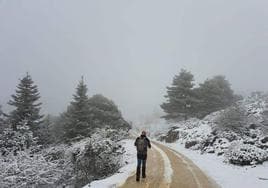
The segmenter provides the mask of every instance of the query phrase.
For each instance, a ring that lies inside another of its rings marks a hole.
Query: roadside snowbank
[[[122,142],[122,146],[124,147],[126,151],[122,162],[124,163],[122,168],[119,171],[119,172],[105,179],[101,180],[94,181],[92,182],[88,185],[83,188],[114,188],[119,186],[123,184],[127,179],[130,176],[134,173],[136,166],[136,149],[133,144],[134,144],[134,141],[132,140],[123,140]]]
[[[184,145],[177,143],[168,144],[164,144],[175,150],[181,153],[190,159],[201,169],[210,177],[214,179],[222,188],[250,188],[254,187],[263,188],[268,188],[268,162],[266,162],[261,165],[243,167],[237,166],[222,162],[224,158],[211,154],[205,154],[201,155],[200,151],[189,150],[184,148]]]
[[[163,152],[160,148],[153,144],[152,146],[160,153],[164,161],[164,175],[166,182],[166,183],[170,184],[172,181],[173,169],[172,169],[170,160],[165,152]]]

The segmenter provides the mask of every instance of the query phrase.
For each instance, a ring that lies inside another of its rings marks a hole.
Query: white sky
[[[24,76],[26,71],[30,72],[34,80],[38,84],[44,106],[44,113],[57,113],[62,112],[70,101],[80,77],[84,74],[89,90],[89,95],[100,93],[115,101],[127,119],[133,120],[143,115],[149,114],[160,106],[165,94],[165,87],[170,84],[174,75],[178,73],[181,68],[186,68],[194,73],[197,83],[215,74],[224,74],[237,92],[246,92],[254,90],[268,90],[268,20],[268,0],[204,0],[200,1],[186,0],[94,0],[0,0],[0,104],[5,105],[14,91],[19,79]]]

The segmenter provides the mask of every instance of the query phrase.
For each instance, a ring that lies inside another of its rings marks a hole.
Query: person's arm
[[[134,145],[135,146],[137,146],[137,142],[138,138],[136,138]]]
[[[151,144],[149,139],[147,138],[148,143],[148,147],[151,148]]]

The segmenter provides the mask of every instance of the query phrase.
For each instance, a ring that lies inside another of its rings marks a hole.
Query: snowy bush
[[[268,160],[268,155],[267,151],[261,149],[253,145],[247,144],[242,143],[244,142],[238,141],[234,141],[230,146],[228,150],[225,154],[226,159],[231,163],[233,164],[240,165],[247,165],[263,163],[264,161]]]
[[[98,138],[94,138],[88,142],[85,146],[84,150],[83,150],[76,156],[74,155],[76,159],[74,162],[75,166],[76,186],[80,187],[95,179],[103,178],[116,172],[120,168],[122,159],[121,157],[123,153],[123,149],[120,145],[109,139]]]
[[[189,149],[190,148],[195,150],[199,149],[198,142],[199,141],[193,140],[191,141],[186,141],[185,144],[185,148]]]
[[[17,130],[12,130],[14,129],[8,128],[4,129],[1,135],[0,140],[0,147],[1,155],[7,155],[10,153],[14,153],[12,154],[16,155],[18,151],[23,151],[30,148],[30,146],[32,146],[36,144],[36,138],[33,137],[33,134],[26,122],[22,122],[21,125],[17,125]]]
[[[30,187],[61,187],[65,186],[74,187],[81,187],[93,180],[103,178],[117,171],[121,167],[122,155],[125,151],[120,144],[119,140],[121,140],[126,133],[116,132],[115,130],[103,129],[99,129],[90,138],[86,138],[80,141],[68,145],[64,144],[53,146],[34,153],[29,149],[17,152],[17,156],[13,156],[13,151],[6,156],[0,156],[0,165],[2,166],[0,169],[0,188],[13,187],[27,188]],[[121,134],[120,136],[116,134]]]
[[[64,169],[60,169],[57,162],[53,163],[48,161],[41,155],[30,155],[25,152],[19,152],[17,156],[10,155],[7,157],[0,157],[0,164],[1,165],[0,172],[0,182],[1,188],[16,187],[24,188],[33,187],[54,185],[60,177]]]
[[[165,137],[165,141],[168,143],[170,143],[174,142],[179,139],[179,134],[180,134],[179,130],[173,129],[172,129],[169,131],[168,132]]]
[[[121,134],[115,130],[109,129],[96,129],[96,132],[89,138],[84,139],[79,141],[64,149],[64,159],[70,163],[67,165],[72,167],[71,173],[65,175],[65,185],[71,186],[80,187],[87,184],[93,180],[103,178],[114,173],[121,167],[122,155],[124,151],[119,141],[126,135],[126,132],[121,132]],[[61,149],[54,148],[49,150],[49,154],[45,158],[52,160],[57,160],[57,156],[62,156],[63,154]],[[62,145],[62,147],[66,147],[66,145]],[[71,177],[69,174],[72,173]],[[61,180],[62,184],[64,182]]]
[[[247,127],[247,118],[245,110],[241,106],[237,105],[234,106],[229,108],[225,110],[221,113],[216,121],[217,121],[217,126],[214,126],[213,128],[213,132],[215,132],[218,134],[226,133],[229,134],[233,134],[231,138],[230,136],[231,141],[237,139],[236,136],[233,139],[234,134],[240,137],[244,136],[248,132]]]

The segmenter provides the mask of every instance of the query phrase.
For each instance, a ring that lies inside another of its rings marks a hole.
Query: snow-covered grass
[[[105,179],[91,182],[90,184],[84,187],[85,188],[114,188],[123,184],[127,179],[130,176],[134,173],[136,166],[136,149],[134,146],[134,140],[132,140],[128,139],[130,140],[125,140],[121,141],[122,143],[122,145],[125,149],[125,155],[124,155],[122,163],[123,167],[119,169],[118,173],[115,174]]]
[[[206,173],[210,177],[216,181],[222,188],[254,188],[252,187],[261,188],[267,188],[268,186],[268,171],[268,161],[261,165],[251,166],[244,167],[236,166],[223,162],[223,158],[212,154],[205,154],[201,155],[200,151],[189,150],[184,148],[184,145],[177,143],[170,144],[164,144],[181,153],[190,159]]]

